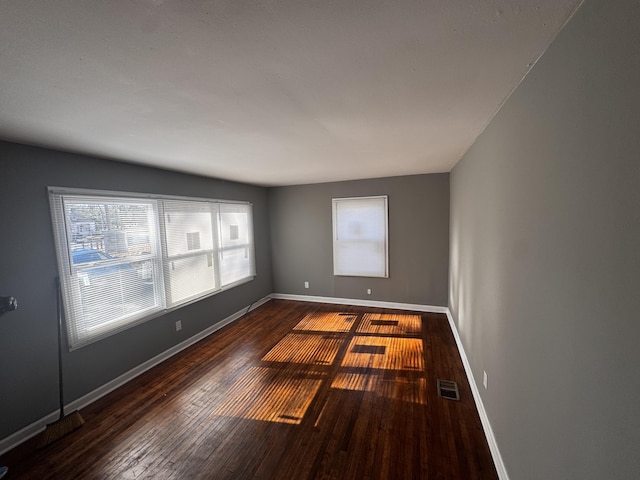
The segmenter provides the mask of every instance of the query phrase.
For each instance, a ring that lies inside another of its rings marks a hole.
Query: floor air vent
[[[456,382],[444,380],[437,380],[438,395],[443,398],[455,400],[460,400],[458,387]]]

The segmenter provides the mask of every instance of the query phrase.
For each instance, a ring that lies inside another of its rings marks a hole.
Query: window
[[[219,209],[220,255],[220,265],[221,285],[225,286],[238,281],[250,274],[253,270],[253,241],[251,207],[245,204],[221,204]]]
[[[199,201],[168,200],[163,202],[164,214],[164,254],[163,261],[167,286],[167,300],[169,306],[175,306],[195,299],[213,292],[219,288],[219,283],[214,266],[215,244],[214,226],[218,205]],[[195,238],[200,239],[196,243]]]
[[[154,317],[165,311],[252,279],[255,274],[251,204],[209,200],[154,196],[147,197],[109,192],[95,192],[50,188],[51,209],[70,349],[75,349]]]
[[[333,199],[333,239],[334,275],[349,276],[388,277],[388,241],[387,196],[377,196],[375,197],[341,198]]]

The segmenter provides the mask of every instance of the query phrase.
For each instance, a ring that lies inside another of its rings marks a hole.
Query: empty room
[[[353,1],[136,0],[132,2],[0,0],[0,473],[1,479],[501,479],[636,479],[640,470],[640,293],[640,2],[635,0]]]

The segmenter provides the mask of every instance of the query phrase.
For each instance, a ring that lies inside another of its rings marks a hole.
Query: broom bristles
[[[46,426],[46,427],[39,441],[38,448],[42,448],[50,444],[75,430],[84,424],[85,422],[78,410],[67,415],[56,421]]]

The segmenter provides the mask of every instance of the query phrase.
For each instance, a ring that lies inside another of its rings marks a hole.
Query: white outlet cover
[[[483,385],[486,390],[488,387],[488,376],[486,372],[487,371],[483,371]]]
[[[179,321],[176,321],[175,326],[176,327],[176,331],[180,331],[182,327],[181,322],[181,320],[177,320]]]
[[[307,288],[309,288],[309,282],[307,281],[304,282],[304,287]]]

